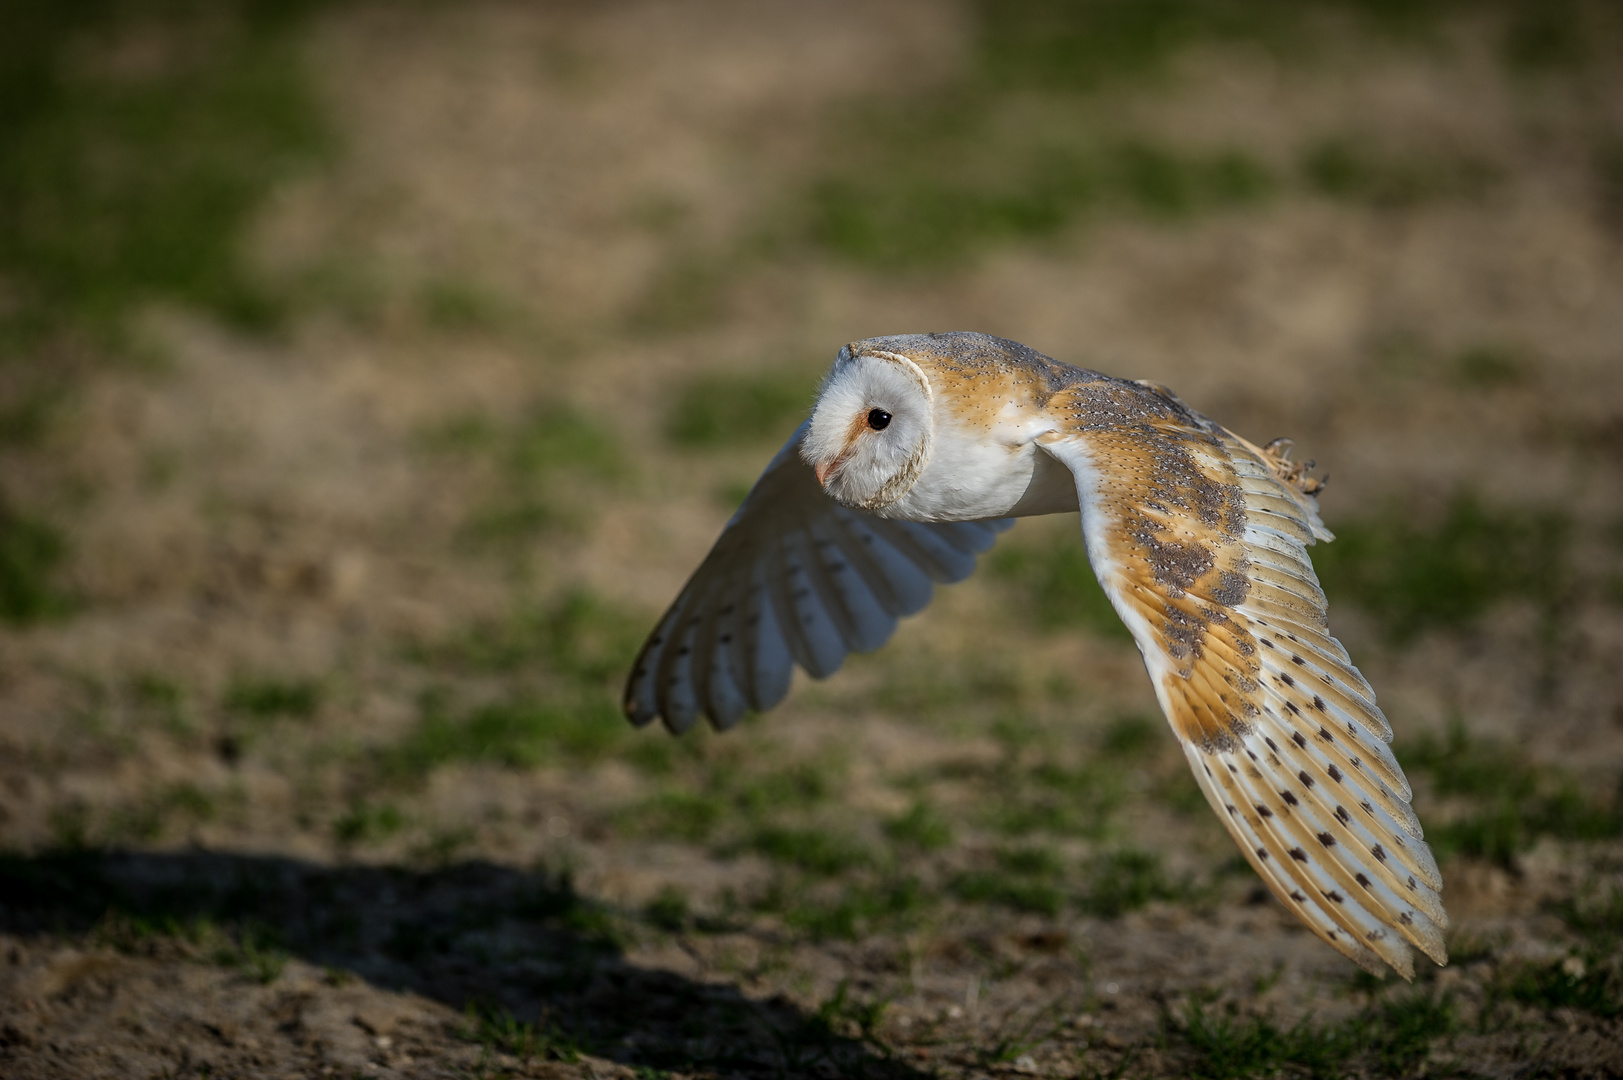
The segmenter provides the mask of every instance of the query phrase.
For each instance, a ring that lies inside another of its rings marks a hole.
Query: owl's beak
[[[814,465],[814,472],[820,486],[826,487],[829,479],[843,468],[855,450],[848,443],[843,452],[832,458],[821,461]]]

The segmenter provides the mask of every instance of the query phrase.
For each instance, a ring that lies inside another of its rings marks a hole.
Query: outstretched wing
[[[701,714],[722,730],[734,724],[747,709],[768,710],[786,695],[795,663],[819,679],[836,671],[848,653],[875,650],[892,635],[899,617],[919,611],[930,601],[934,582],[956,582],[973,572],[977,558],[1012,521],[987,521],[932,524],[886,520],[840,506],[825,493],[797,451],[806,428],[803,424],[768,466],[704,560],[650,636],[637,659],[625,690],[624,709],[634,724],[643,725],[658,717],[674,732],[686,731]]]
[[[1077,481],[1087,551],[1100,582],[1139,645],[1159,699],[1206,797],[1259,875],[1320,937],[1368,970],[1380,973],[1382,960],[1410,979],[1414,968],[1407,943],[1446,964],[1441,877],[1408,801],[1412,792],[1388,746],[1392,732],[1368,685],[1327,629],[1326,604],[1304,546],[1330,537],[1294,469],[1188,409],[1164,388],[1106,379],[1065,390],[1049,405],[1065,427],[1042,441],[1045,449],[1071,468]]]

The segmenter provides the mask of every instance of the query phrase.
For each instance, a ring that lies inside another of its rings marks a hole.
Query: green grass
[[[425,322],[435,329],[454,333],[498,330],[510,321],[509,307],[485,289],[473,283],[447,278],[436,278],[425,284],[418,294],[418,307]]]
[[[836,791],[843,764],[835,759],[801,761],[781,768],[763,766],[752,772],[741,767],[734,758],[725,754],[679,774],[669,787],[626,809],[621,816],[622,825],[636,834],[698,841],[710,839],[723,822],[732,822],[747,831],[775,827],[787,815],[802,814],[827,803]],[[652,739],[669,739],[661,731],[633,734],[634,746]],[[750,845],[742,842],[731,846],[735,851]]]
[[[1063,875],[1065,868],[1063,860],[1052,850],[1044,847],[1027,846],[1003,849],[994,853],[994,858],[1000,870],[1013,875],[1046,878],[1053,878]]]
[[[143,955],[170,950],[197,961],[235,969],[248,978],[265,986],[275,982],[285,968],[289,954],[279,934],[267,924],[251,919],[226,924],[207,916],[182,917],[171,914],[135,912],[116,907],[107,911],[90,930],[91,941],[124,954]]]
[[[710,840],[729,817],[731,807],[728,800],[712,792],[679,788],[657,794],[626,810],[620,815],[619,822],[622,828],[633,834],[659,837],[693,843],[702,843]]]
[[[234,951],[227,951],[217,957],[216,961],[234,966],[256,982],[266,986],[273,983],[279,978],[287,963],[289,956],[276,934],[268,928],[251,924],[236,935]]]
[[[66,387],[52,379],[49,371],[19,371],[20,365],[14,364],[9,371],[1,365],[0,370],[22,385],[0,387],[0,451],[32,448],[39,445],[66,403]]]
[[[1481,802],[1471,812],[1428,829],[1427,839],[1440,860],[1458,853],[1486,858],[1511,866],[1516,855],[1533,847],[1542,836],[1568,841],[1590,841],[1612,839],[1623,834],[1623,813],[1616,798],[1602,801],[1589,796],[1569,780],[1557,779],[1521,803],[1505,795]]]
[[[831,997],[818,1005],[815,1022],[836,1036],[843,1034],[884,1050],[889,1050],[877,1031],[892,1001],[886,997],[862,997],[850,992],[850,979],[842,979]]]
[[[481,412],[452,415],[420,431],[416,443],[429,455],[461,463],[481,474],[471,486],[482,494],[461,530],[462,539],[477,548],[518,548],[546,533],[578,524],[584,484],[613,486],[626,478],[629,466],[615,441],[603,426],[568,405],[540,402],[513,420],[501,421]]]
[[[736,252],[730,259],[683,249],[670,257],[652,278],[629,314],[628,327],[632,332],[649,336],[679,333],[712,323],[723,316],[728,289],[740,265],[750,261],[748,252]]]
[[[1500,49],[1502,58],[1508,67],[1519,73],[1545,73],[1580,68],[1594,56],[1596,28],[1585,5],[1574,0],[1549,0],[1543,3],[1524,3],[1519,5],[1503,30]]]
[[[783,810],[805,810],[824,804],[835,794],[845,764],[839,759],[826,757],[819,760],[808,760],[748,775],[729,762],[712,771],[708,785],[711,789],[730,792],[736,808],[752,820]]]
[[[624,467],[616,442],[596,421],[567,406],[542,405],[533,409],[509,430],[502,450],[505,468],[516,479],[534,479],[560,469],[578,470],[600,480],[618,479]]]
[[[581,945],[591,953],[611,952],[620,946],[620,927],[614,915],[600,903],[582,895],[575,886],[572,871],[540,867],[531,872],[539,878],[511,908],[513,915],[542,925],[571,931],[579,937]]]
[[[1086,868],[1087,885],[1078,902],[1080,911],[1102,918],[1115,918],[1155,901],[1188,901],[1198,894],[1188,881],[1175,881],[1168,877],[1157,854],[1131,849],[1123,849],[1095,855]]]
[[[318,681],[305,679],[249,678],[234,682],[225,695],[224,705],[227,710],[258,720],[270,720],[284,717],[309,720],[318,712],[323,696],[322,686]]]
[[[79,800],[71,799],[50,808],[48,814],[48,828],[52,849],[72,855],[80,854],[93,850],[94,844],[91,835],[91,815],[89,807]]]
[[[1590,167],[1593,186],[1600,209],[1614,225],[1623,224],[1623,136],[1609,136],[1598,141],[1591,153]]]
[[[194,820],[201,821],[209,821],[215,817],[217,808],[215,797],[194,783],[182,781],[168,786],[161,791],[161,797],[166,805]]]
[[[1095,200],[1095,189],[1089,178],[1057,169],[1037,170],[1020,185],[987,192],[961,178],[932,171],[916,178],[880,170],[859,179],[831,178],[813,186],[808,200],[809,237],[821,248],[851,262],[885,268],[954,264],[977,247],[994,241],[1050,236]]]
[[[875,854],[865,845],[854,838],[826,827],[795,827],[774,825],[759,828],[747,839],[746,848],[777,863],[795,868],[817,876],[832,877],[848,871],[873,865],[876,860]]]
[[[1597,946],[1609,945],[1623,940],[1623,889],[1614,887],[1603,892],[1593,889],[1584,890],[1572,898],[1556,906],[1555,910],[1571,930]]]
[[[980,62],[985,80],[1001,88],[1087,93],[1115,83],[1165,77],[1170,61],[1183,50],[1201,44],[1239,44],[1263,47],[1283,62],[1306,62],[1318,55],[1328,35],[1345,32],[1346,24],[1323,16],[1350,15],[1359,29],[1394,40],[1430,41],[1439,21],[1459,14],[1487,15],[1500,36],[1502,59],[1515,71],[1548,71],[1576,68],[1595,55],[1594,38],[1610,27],[1593,16],[1599,6],[1571,2],[1531,3],[1526,0],[1315,0],[1299,4],[1283,0],[980,0],[974,7],[978,21]]]
[[[1472,736],[1464,723],[1456,719],[1441,738],[1429,733],[1413,740],[1402,748],[1408,770],[1429,774],[1436,793],[1445,796],[1460,795],[1475,798],[1491,798],[1500,796],[1519,801],[1531,797],[1540,785],[1540,772],[1521,749]]]
[[[461,1036],[468,1041],[478,1043],[488,1053],[501,1053],[513,1056],[524,1062],[532,1059],[573,1063],[580,1061],[583,1049],[577,1038],[557,1025],[540,1021],[520,1022],[506,1009],[483,1007],[476,1003],[469,1003]]]
[[[1179,220],[1206,213],[1258,203],[1274,192],[1277,182],[1266,166],[1243,151],[1231,148],[1213,152],[1193,153],[1176,151],[1139,141],[1128,141],[1112,148],[1105,166],[1108,186],[1135,209],[1154,219]]]
[[[849,937],[863,928],[893,925],[916,912],[922,902],[919,883],[903,870],[906,859],[937,851],[950,842],[951,832],[945,821],[923,803],[881,826],[892,846],[877,845],[826,814],[841,792],[845,764],[838,757],[824,757],[776,766],[761,760],[761,749],[750,751],[747,765],[723,746],[707,760],[697,757],[672,774],[662,789],[618,811],[613,822],[622,835],[652,837],[706,846],[718,858],[729,859],[748,854],[762,857],[774,867],[774,885],[748,903],[752,909],[780,913],[788,926],[816,938]]]
[[[332,823],[333,838],[341,845],[348,846],[375,843],[388,838],[399,832],[405,826],[405,818],[399,809],[389,802],[373,803],[358,800]]]
[[[1441,347],[1414,333],[1400,332],[1383,336],[1376,341],[1371,350],[1372,367],[1395,388],[1406,384],[1416,393],[1427,381],[1438,385],[1426,388],[1434,392],[1453,393],[1462,390],[1478,394],[1535,386],[1539,382],[1540,357],[1524,345],[1511,340],[1493,339],[1469,341],[1451,348]]]
[[[1168,809],[1182,815],[1202,821],[1214,820],[1206,817],[1211,811],[1204,794],[1187,768],[1170,768],[1160,776],[1153,786],[1154,798]]]
[[[871,658],[855,657],[856,664],[878,664],[885,677],[870,699],[877,706],[904,717],[937,724],[946,713],[978,713],[998,705],[1015,706],[1031,696],[1019,673],[1002,658],[977,654],[968,657],[908,656],[894,650],[886,650]]]
[[[476,830],[468,825],[446,824],[431,827],[409,846],[407,857],[412,864],[429,869],[447,869],[468,857],[478,838]]]
[[[1472,345],[1460,351],[1453,360],[1454,377],[1458,383],[1470,389],[1487,390],[1523,385],[1532,379],[1533,365],[1521,350],[1501,344],[1483,344]]]
[[[883,830],[888,839],[898,846],[906,849],[923,852],[938,851],[952,846],[954,836],[951,824],[927,802],[918,801],[904,814],[891,818],[884,823]]]
[[[1107,757],[1128,760],[1141,760],[1155,755],[1170,744],[1164,732],[1164,721],[1157,717],[1151,717],[1139,714],[1128,714],[1116,718],[1106,729],[1100,741],[1100,752]]]
[[[409,657],[439,672],[464,675],[508,675],[542,671],[571,686],[600,688],[626,672],[647,629],[644,621],[588,592],[573,589],[540,605],[520,607],[501,619],[477,621],[438,640],[409,647]]]
[[[1569,1009],[1585,1012],[1606,1020],[1623,1015],[1623,970],[1615,949],[1586,951],[1552,963],[1526,962],[1507,965],[1498,973],[1497,989],[1514,1001],[1544,1010]]]
[[[635,737],[617,708],[615,692],[645,629],[644,623],[592,594],[573,589],[538,605],[520,607],[505,617],[478,621],[433,640],[408,644],[406,656],[442,679],[420,698],[418,722],[404,737],[371,753],[376,773],[397,783],[416,784],[440,767],[458,763],[485,763],[525,769],[547,764],[595,762],[624,747]],[[669,773],[678,751],[665,747],[636,755],[638,762]],[[495,680],[500,692],[469,704],[459,699],[456,687]]]
[[[1445,818],[1430,817],[1426,838],[1441,860],[1460,853],[1508,864],[1544,836],[1565,841],[1607,840],[1623,834],[1623,782],[1618,790],[1601,797],[1584,790],[1574,779],[1558,770],[1532,763],[1522,749],[1471,736],[1463,724],[1456,721],[1442,738],[1426,735],[1398,749],[1409,772],[1426,776],[1432,795],[1464,804]]]
[[[1065,905],[1065,865],[1051,850],[1028,846],[994,852],[995,868],[968,871],[957,876],[949,882],[950,891],[960,900],[971,903],[990,903],[1016,910],[1051,916],[1058,915]]]
[[[1075,92],[1096,90],[1111,83],[1163,75],[1171,58],[1191,46],[1213,43],[1240,43],[1265,46],[1282,58],[1304,51],[1305,18],[1314,8],[1351,10],[1364,16],[1367,27],[1392,28],[1399,19],[1434,18],[1448,6],[1437,2],[1403,5],[1363,0],[1321,0],[1317,3],[1295,4],[1277,0],[983,0],[977,5],[981,30],[981,61],[988,78],[999,86]]]
[[[1033,619],[1039,627],[1049,630],[1078,628],[1105,638],[1126,642],[1132,638],[1102,590],[1087,557],[1079,528],[1074,534],[1054,534],[1041,544],[1018,541],[998,545],[987,561],[992,575],[1008,584],[1011,608],[1023,619]]]
[[[695,741],[682,741],[659,737],[656,731],[646,736],[633,740],[621,754],[621,759],[648,777],[670,777],[675,771],[682,751],[694,745]]]
[[[1430,628],[1459,629],[1468,626],[1502,599],[1528,598],[1547,612],[1564,598],[1570,573],[1567,560],[1570,523],[1560,512],[1494,507],[1467,493],[1452,499],[1441,517],[1398,507],[1368,519],[1332,523],[1338,540],[1313,548],[1313,562],[1332,605],[1352,603],[1375,615],[1390,642],[1402,645]]]
[[[317,4],[246,0],[214,4],[180,2],[159,7],[90,2],[68,6],[24,0],[9,6],[0,70],[0,273],[27,298],[4,322],[5,334],[35,336],[75,325],[117,336],[120,320],[137,304],[158,297],[199,307],[240,326],[263,327],[277,316],[277,300],[247,269],[240,241],[252,214],[277,183],[318,159],[330,146],[329,134],[299,59],[296,31]],[[83,62],[86,48],[112,62],[116,44],[143,40],[157,59],[140,65]]]
[[[935,897],[915,876],[899,875],[866,882],[842,882],[833,897],[814,895],[792,883],[781,882],[756,905],[766,911],[781,911],[786,925],[816,940],[836,939],[854,941],[880,931],[914,924],[934,905]]]
[[[1404,208],[1430,201],[1477,197],[1487,192],[1497,177],[1496,170],[1484,161],[1459,153],[1451,154],[1436,150],[1400,152],[1374,145],[1371,140],[1353,136],[1338,136],[1315,142],[1304,151],[1299,164],[1302,180],[1309,189],[1328,198],[1386,208]]]
[[[1197,997],[1186,1004],[1180,1015],[1167,1008],[1163,1013],[1161,1044],[1178,1055],[1186,1075],[1204,1080],[1300,1075],[1329,1079],[1353,1075],[1410,1076],[1437,1042],[1452,1035],[1458,1028],[1457,1009],[1450,997],[1417,990],[1372,1006],[1342,1022],[1316,1023],[1309,1017],[1286,1029],[1267,1016],[1243,1016],[1232,1001],[1223,1009],[1213,1009],[1209,999]]]
[[[502,440],[504,433],[492,417],[482,412],[465,412],[449,416],[427,425],[417,433],[417,445],[428,454],[454,457],[469,457],[493,452]]]
[[[136,674],[129,680],[128,691],[138,716],[144,720],[155,721],[157,725],[175,735],[184,736],[192,733],[193,727],[188,714],[186,691],[177,681],[149,671]]]
[[[1114,919],[1156,901],[1188,902],[1201,894],[1190,882],[1170,879],[1156,854],[1130,849],[1102,852],[1089,859],[1077,872],[1051,848],[1033,845],[1001,849],[993,853],[994,867],[961,872],[948,882],[951,893],[964,902],[995,904],[1015,910],[1054,916],[1069,908],[1097,918]]]
[[[73,604],[58,582],[58,576],[66,561],[68,550],[67,541],[56,528],[41,520],[18,512],[0,497],[0,622],[16,625],[28,625],[65,614],[71,610]]]
[[[378,752],[377,761],[383,775],[397,782],[417,783],[438,768],[457,763],[485,763],[520,769],[569,762],[592,762],[604,756],[627,736],[626,723],[610,699],[591,697],[570,700],[546,700],[520,697],[479,706],[455,715],[440,701],[428,701],[416,726],[407,736]]]
[[[157,786],[132,802],[111,807],[97,815],[86,808],[73,825],[79,832],[72,847],[112,847],[152,843],[174,834],[175,828],[203,824],[216,820],[220,813],[222,799],[219,793],[209,791],[192,782],[182,781]]]
[[[1096,212],[1126,211],[1161,220],[1183,220],[1201,214],[1259,203],[1278,186],[1265,165],[1238,149],[1186,152],[1135,138],[1088,144],[1064,151],[1047,145],[1016,146],[988,157],[998,163],[997,172],[983,176],[965,162],[964,145],[985,134],[948,130],[935,143],[912,149],[885,168],[866,167],[852,176],[831,176],[813,185],[807,209],[808,235],[816,245],[845,260],[881,268],[951,266],[993,243],[1047,238]],[[908,116],[890,121],[888,126],[933,129],[934,121]]]
[[[643,907],[643,917],[645,921],[659,929],[674,933],[686,928],[691,918],[687,893],[677,886],[667,884]]]
[[[1106,834],[1113,814],[1125,797],[1119,770],[1100,762],[1072,768],[1049,760],[1029,769],[1005,767],[989,779],[993,782],[986,794],[984,820],[995,829],[1009,836],[1027,836],[1038,833],[1095,838]]]
[[[880,168],[864,154],[848,159],[863,166],[848,173],[833,173],[811,186],[806,207],[808,236],[816,246],[847,261],[882,268],[952,266],[990,243],[1037,239],[1053,235],[1102,201],[1106,176],[1094,161],[1077,152],[1016,143],[999,153],[974,158],[963,153],[966,147],[989,138],[994,120],[984,103],[949,101],[927,101],[891,116],[875,116],[854,131],[886,160]]]
[[[154,302],[186,306],[245,332],[265,332],[282,324],[286,306],[282,288],[254,271],[245,252],[245,234],[275,187],[327,157],[334,143],[303,65],[299,31],[322,3],[279,0],[181,0],[160,4],[16,0],[7,4],[0,39],[0,297],[0,449],[23,452],[38,445],[91,366],[110,360],[148,362],[151,350],[132,329],[132,313]],[[56,526],[0,503],[0,621],[25,625],[72,611],[57,579],[69,547]]]
[[[740,447],[762,442],[785,442],[797,424],[809,414],[819,377],[803,370],[788,370],[775,365],[762,372],[730,375],[704,374],[684,384],[677,392],[665,422],[666,437],[676,445],[692,448]]]
[[[1286,63],[1304,63],[1346,37],[1346,14],[1365,32],[1391,41],[1435,42],[1443,19],[1486,13],[1506,37],[1505,57],[1554,57],[1566,43],[1599,33],[1572,7],[1532,16],[1533,6],[1518,0],[1471,6],[1463,0],[1403,4],[1384,0],[1324,0],[1300,5],[1275,0],[983,0],[977,4],[971,66],[958,79],[905,99],[855,108],[833,127],[824,173],[807,186],[794,226],[812,246],[848,262],[878,269],[957,269],[992,245],[1043,241],[1092,220],[1121,215],[1171,223],[1252,206],[1295,186],[1336,199],[1385,208],[1480,196],[1497,178],[1493,166],[1465,152],[1434,146],[1400,150],[1354,134],[1325,138],[1304,147],[1294,177],[1287,178],[1242,146],[1196,148],[1165,143],[1123,124],[1095,92],[1107,87],[1163,80],[1179,53],[1207,43],[1261,46]],[[673,296],[708,292],[683,282],[711,280],[691,269],[666,290]],[[1532,60],[1531,66],[1558,70],[1562,64]]]
[[[951,892],[959,899],[968,903],[995,904],[1016,911],[1055,916],[1063,909],[1065,898],[1061,889],[1049,882],[1010,877],[994,871],[969,871],[955,878],[950,884]]]

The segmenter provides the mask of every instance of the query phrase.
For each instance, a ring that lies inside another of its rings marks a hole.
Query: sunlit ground
[[[13,7],[0,34],[0,1054],[6,1076],[1611,1076],[1623,1068],[1623,17],[1603,3],[1120,0],[844,3],[235,3]],[[1337,632],[1380,695],[1446,883],[1452,963],[1405,984],[1360,974],[1273,903],[1211,815],[1158,712],[1136,652],[1091,578],[1074,517],[1025,521],[888,645],[725,735],[631,730],[616,705],[631,654],[809,402],[838,346],[877,333],[980,329],[1113,374],[1157,380],[1253,441],[1288,434],[1331,480],[1321,505],[1338,541],[1314,550]]]

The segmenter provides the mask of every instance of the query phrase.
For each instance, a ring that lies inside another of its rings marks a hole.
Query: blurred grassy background
[[[108,2],[8,4],[0,33],[0,826],[17,859],[190,845],[437,870],[479,859],[569,869],[623,948],[766,928],[797,948],[939,937],[958,918],[1090,926],[1137,912],[1242,908],[1255,883],[1229,851],[1156,714],[1132,647],[1092,580],[1073,519],[1025,523],[892,645],[727,737],[630,732],[615,709],[618,682],[643,633],[807,405],[839,344],[876,333],[979,328],[1115,374],[1158,379],[1254,440],[1288,431],[1333,474],[1324,514],[1340,539],[1314,552],[1340,633],[1383,696],[1459,911],[1492,929],[1469,1003],[1433,1008],[1418,1034],[1378,1007],[1312,1035],[1375,1046],[1372,1070],[1398,1071],[1496,1009],[1574,1009],[1598,1023],[1623,1013],[1623,975],[1602,961],[1614,936],[1623,770],[1623,303],[1623,18],[1600,2],[1101,0],[769,6]],[[1161,1019],[1162,1050],[1216,1076],[1321,1066],[1305,1037],[1196,999]],[[392,946],[415,956],[453,952],[463,927],[425,947]],[[241,925],[229,963],[269,946]],[[1549,948],[1524,962],[1509,943],[1542,934]]]

